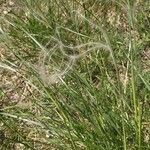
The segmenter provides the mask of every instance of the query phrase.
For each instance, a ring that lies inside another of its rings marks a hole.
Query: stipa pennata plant
[[[2,122],[3,142],[2,147],[17,147],[21,143],[23,147],[34,149],[133,149],[144,149],[149,148],[147,135],[145,134],[148,128],[148,95],[149,87],[147,73],[142,72],[142,65],[140,66],[139,56],[140,50],[143,46],[139,40],[140,35],[145,44],[146,42],[147,29],[145,27],[143,35],[141,31],[141,25],[137,25],[139,8],[137,1],[132,3],[129,1],[106,2],[94,1],[73,1],[69,0],[59,1],[32,1],[29,0],[25,1],[20,1],[20,6],[17,12],[12,12],[1,18],[2,23],[1,32],[1,39],[5,44],[7,52],[6,58],[0,65],[5,69],[13,71],[21,77],[21,81],[14,86],[10,93],[16,92],[20,103],[8,103],[3,106],[0,118]],[[6,89],[2,89],[2,96],[4,99]],[[7,101],[11,101],[12,96],[8,94]],[[23,95],[23,100],[19,95]],[[4,77],[4,72],[2,71]]]

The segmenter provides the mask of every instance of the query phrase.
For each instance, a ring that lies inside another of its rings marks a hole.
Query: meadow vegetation
[[[150,150],[150,48],[150,17],[149,13],[150,7],[150,2],[147,0],[45,0],[24,0],[4,1],[0,1],[0,107],[0,149],[6,150],[69,150]]]

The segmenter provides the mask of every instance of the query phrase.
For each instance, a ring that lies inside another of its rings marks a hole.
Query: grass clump
[[[1,43],[1,61],[0,65],[1,69],[0,110],[0,118],[1,122],[0,127],[1,145],[1,149],[66,149],[109,150],[116,149],[120,150],[137,149],[141,150],[150,149],[150,126],[149,96],[150,86],[149,81],[150,77],[149,70],[149,30],[148,1],[138,2],[140,1],[101,1],[95,0],[91,1],[65,0],[60,1],[46,0],[23,0],[19,1],[15,0],[10,12],[1,15],[0,41]]]

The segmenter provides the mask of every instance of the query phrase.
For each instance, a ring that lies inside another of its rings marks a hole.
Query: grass
[[[68,0],[56,1],[50,0],[21,0],[15,2],[10,12],[1,16],[0,40],[1,46],[1,60],[0,65],[1,69],[0,108],[0,141],[1,149],[34,149],[38,150],[47,149],[71,149],[76,150],[80,149],[95,150],[129,150],[131,149],[146,150],[150,149],[150,120],[149,101],[150,97],[149,93],[150,89],[149,54],[149,29],[150,25],[148,12],[149,6],[149,2],[143,0],[142,2],[125,0],[111,1],[86,0],[88,1]]]

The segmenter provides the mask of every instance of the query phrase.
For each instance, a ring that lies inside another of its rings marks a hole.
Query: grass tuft
[[[150,149],[150,117],[149,104],[150,94],[149,50],[149,20],[148,7],[149,1],[131,1],[127,0],[109,1],[88,0],[84,1],[72,0],[19,0],[15,0],[10,3],[4,2],[0,3],[2,7],[0,11],[0,69],[0,149],[31,149],[40,150],[45,149],[100,150],[128,150],[132,149],[145,150]]]

